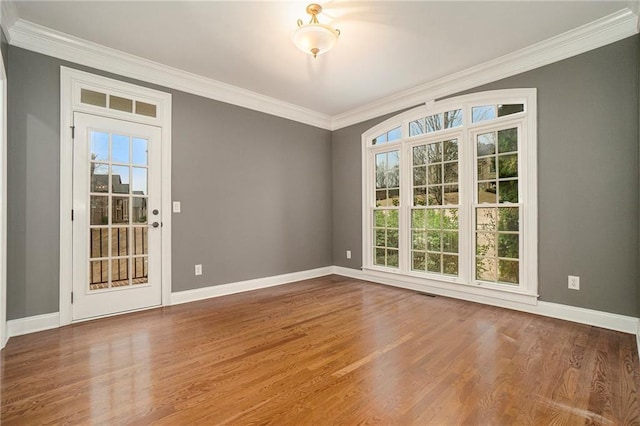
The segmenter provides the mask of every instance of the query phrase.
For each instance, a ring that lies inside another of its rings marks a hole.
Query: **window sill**
[[[445,278],[436,280],[424,277],[418,277],[399,272],[382,271],[374,268],[363,267],[362,271],[365,279],[380,283],[413,290],[492,305],[508,307],[514,307],[513,304],[537,305],[538,295],[508,288],[496,288],[490,284],[479,285],[459,282],[456,278]]]

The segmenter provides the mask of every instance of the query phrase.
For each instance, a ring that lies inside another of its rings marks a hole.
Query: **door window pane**
[[[112,197],[112,216],[111,220],[113,224],[129,224],[129,197]]]
[[[132,150],[133,154],[132,163],[138,165],[148,165],[148,142],[146,139],[136,138],[132,138]]]
[[[109,98],[109,107],[112,109],[127,112],[133,112],[133,100],[112,95]]]
[[[90,258],[100,258],[108,256],[108,234],[109,230],[106,228],[91,228],[90,231]]]
[[[90,163],[90,192],[103,193],[108,192],[109,184],[109,173],[108,175],[109,167],[107,164],[97,163]]]
[[[130,188],[129,182],[130,168],[126,166],[112,166],[112,174],[111,178],[112,184],[112,193],[123,194],[129,194]]]
[[[148,195],[148,190],[147,179],[148,169],[146,168],[133,167],[133,194],[138,195]]]
[[[149,144],[148,139],[119,134],[92,131],[89,142],[91,152],[89,190],[96,195],[90,195],[89,217],[89,290],[100,290],[148,283],[149,230],[148,226],[149,158],[148,154]],[[399,167],[398,151],[384,156],[384,199],[399,199],[399,179],[397,171]],[[398,235],[396,211],[395,220],[395,231],[390,230],[388,240],[385,232],[385,246],[397,252],[385,254],[385,259],[397,264]],[[383,217],[384,227],[393,226],[394,219]]]
[[[112,237],[111,242],[111,246],[112,256],[127,256],[129,253],[129,247],[128,238],[129,236],[127,227],[117,227],[111,229],[111,233]]]
[[[90,195],[90,225],[108,225],[108,206],[109,198],[106,196],[98,196]]]
[[[148,254],[148,227],[133,227],[134,239],[134,254],[137,255]]]
[[[132,284],[134,285],[148,283],[148,256],[142,257],[133,257],[133,267]]]
[[[129,162],[130,139],[128,136],[113,134],[112,137],[112,142],[111,161],[116,162],[125,163]]]
[[[147,197],[132,197],[132,213],[133,223],[138,224],[146,224],[148,220],[147,203]]]
[[[90,157],[91,161],[109,161],[109,137],[108,133],[94,131],[90,131]]]
[[[136,101],[136,114],[142,115],[150,117],[156,117],[156,105],[142,102],[138,101]]]
[[[111,287],[120,287],[129,285],[129,261],[128,257],[123,259],[112,259],[111,262],[112,267],[111,270]]]
[[[106,103],[107,95],[104,93],[102,93],[83,88],[81,90],[80,99],[81,103],[102,107],[106,107]]]
[[[90,289],[93,290],[99,289],[108,288],[109,284],[109,270],[108,266],[109,262],[108,260],[100,260],[98,261],[90,261],[89,266],[89,279]]]

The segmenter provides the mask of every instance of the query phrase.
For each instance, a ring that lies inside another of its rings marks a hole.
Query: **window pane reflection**
[[[148,201],[146,197],[132,197],[132,211],[133,223],[142,224],[146,224],[148,219],[147,216],[147,201]]]
[[[112,137],[112,151],[111,153],[112,157],[111,161],[115,162],[128,163],[129,161],[129,138],[128,136],[113,134]]]
[[[128,194],[130,189],[129,180],[129,167],[125,166],[112,166],[112,193],[124,194]]]
[[[108,192],[109,177],[108,174],[108,165],[100,163],[90,163],[90,192]]]
[[[129,224],[129,197],[112,197],[112,224]]]

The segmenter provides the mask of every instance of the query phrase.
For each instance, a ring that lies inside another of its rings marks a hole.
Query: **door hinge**
[[[74,218],[74,211],[72,208],[71,213],[71,219],[73,222]]]
[[[75,126],[70,126],[72,133],[72,139],[76,138],[75,137]]]
[[[74,302],[74,294],[75,293],[71,292],[71,304],[75,303]]]

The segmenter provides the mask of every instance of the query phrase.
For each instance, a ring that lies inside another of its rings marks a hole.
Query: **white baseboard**
[[[639,360],[640,362],[640,319],[638,319],[637,327],[636,332],[636,340],[638,352]]]
[[[357,269],[353,269],[344,267],[337,266],[333,266],[333,274],[339,275],[351,278],[358,279],[364,279],[364,274],[361,270]]]
[[[540,301],[535,305],[499,300],[489,302],[477,300],[473,295],[466,299],[458,295],[444,294],[439,293],[439,289],[429,289],[434,294],[502,307],[604,328],[636,335],[638,351],[640,355],[640,318],[632,317],[548,302]],[[351,278],[375,282],[386,285],[417,290],[410,285],[404,287],[401,283],[379,282],[373,277],[358,270],[336,266],[329,266],[310,270],[213,286],[173,293],[171,295],[171,304],[178,304],[276,286],[293,282],[335,274]],[[7,331],[6,339],[12,337],[60,327],[60,317],[58,312],[7,321]]]
[[[639,318],[566,305],[540,301],[533,305],[506,300],[480,298],[475,295],[458,292],[452,292],[429,286],[428,291],[433,294],[501,307],[570,321],[637,335],[640,348],[640,327]],[[405,283],[400,280],[383,280],[359,270],[335,266],[332,271],[336,274],[392,286],[420,291],[421,289],[409,283]]]
[[[599,327],[631,334],[636,334],[637,330],[638,318],[634,317],[611,313],[589,309],[554,303],[549,302],[539,301],[537,306],[529,312],[536,314],[565,320]]]
[[[171,305],[184,303],[243,292],[281,285],[293,282],[325,276],[333,273],[333,267],[329,266],[310,270],[297,272],[274,276],[243,281],[219,285],[210,286],[192,290],[177,292],[171,294]]]
[[[7,338],[46,330],[60,327],[59,314],[60,313],[57,312],[51,313],[11,320],[7,321]]]

